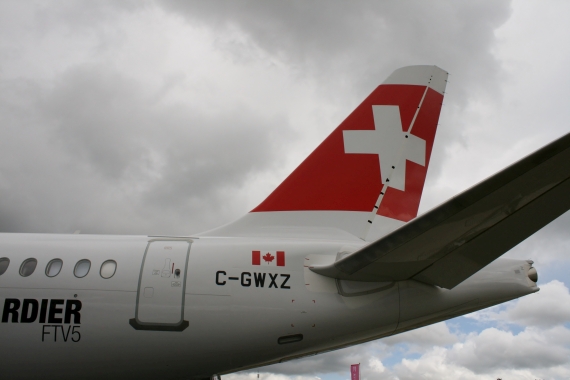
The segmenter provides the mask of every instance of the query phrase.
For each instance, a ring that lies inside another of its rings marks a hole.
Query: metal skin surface
[[[411,66],[396,70],[364,100],[280,186],[247,215],[222,227],[187,237],[0,234],[0,379],[146,379],[197,380],[338,349],[435,323],[538,291],[532,262],[494,259],[569,207],[567,195],[549,191],[546,201],[564,200],[564,209],[558,205],[529,228],[516,229],[500,223],[496,216],[513,214],[516,222],[528,220],[528,215],[502,212],[510,197],[493,197],[492,207],[470,208],[461,196],[433,212],[416,218],[436,133],[448,73],[436,66]],[[421,251],[436,252],[434,259],[450,252],[448,244],[462,245],[464,236],[492,245],[465,244],[447,256],[443,265],[428,267],[422,278],[413,270],[423,258]],[[366,278],[335,273],[345,265],[372,262]],[[552,174],[566,165],[563,159],[552,163]],[[462,216],[457,223],[441,223],[442,215],[452,220],[453,215]],[[395,249],[382,265],[384,245]],[[531,211],[545,211],[545,203],[534,202]],[[394,261],[401,265],[398,274],[384,263]],[[333,268],[333,273],[318,274],[310,268]],[[498,186],[477,189],[482,198]],[[90,263],[89,273],[75,270],[81,261],[83,270]],[[530,169],[524,163],[516,167],[526,174]],[[517,186],[510,186],[508,194],[517,193]],[[500,210],[489,216],[479,211]]]
[[[452,290],[448,290],[411,281],[399,282],[379,292],[353,297],[342,297],[336,290],[334,280],[306,271],[307,257],[320,257],[324,260],[333,260],[344,245],[355,241],[310,239],[295,241],[288,239],[203,238],[192,239],[184,298],[184,319],[190,323],[183,331],[137,330],[128,323],[135,315],[140,270],[147,245],[154,238],[142,236],[114,237],[110,236],[2,234],[0,238],[0,252],[12,262],[0,279],[0,300],[11,299],[52,299],[77,300],[82,303],[80,323],[59,323],[63,329],[43,328],[54,324],[37,320],[29,323],[0,322],[2,379],[29,379],[41,376],[46,379],[96,378],[137,379],[203,379],[215,373],[222,374],[326,351],[383,337],[429,324],[534,292],[539,290],[526,274],[531,266],[526,262],[498,260]],[[252,266],[251,250],[273,251],[277,249],[286,251],[286,266]],[[290,274],[286,287],[281,289],[282,277],[269,289],[269,276],[263,287],[248,282],[245,273]],[[21,261],[32,256],[39,261],[35,271],[30,277],[21,277],[18,272]],[[72,275],[75,262],[88,258],[92,264],[89,274],[82,279]],[[48,278],[44,272],[47,263],[54,258],[61,258],[64,264],[59,276]],[[108,280],[99,275],[100,264],[109,259],[117,261],[116,274]],[[280,345],[277,341],[280,336],[303,334],[303,341]],[[80,340],[72,341],[78,335],[63,337],[69,326],[79,326]],[[321,284],[307,284],[315,278],[309,276],[320,276]],[[227,272],[217,280],[225,285],[216,284],[217,271]],[[180,240],[163,238],[162,244]],[[240,280],[229,281],[233,275]]]

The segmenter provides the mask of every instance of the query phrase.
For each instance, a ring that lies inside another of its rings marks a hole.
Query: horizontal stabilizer
[[[570,209],[570,133],[532,154],[405,225],[399,229],[328,266],[312,267],[312,271],[325,276],[352,281],[395,281],[412,279],[450,289],[456,286],[528,237]]]

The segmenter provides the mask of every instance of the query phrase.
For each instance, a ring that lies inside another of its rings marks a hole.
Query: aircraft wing
[[[328,277],[356,281],[394,281],[411,279],[449,289],[453,288],[531,235],[570,209],[570,134],[567,134],[523,159],[405,225],[392,233],[327,266],[311,267],[312,271]]]

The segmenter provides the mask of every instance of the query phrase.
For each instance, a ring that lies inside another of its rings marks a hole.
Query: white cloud
[[[475,374],[463,367],[447,363],[446,360],[446,349],[439,347],[430,350],[420,358],[415,360],[403,359],[401,363],[395,366],[395,370],[400,380],[417,379],[439,379],[443,380],[452,379],[480,379]]]
[[[548,328],[566,324],[570,321],[570,293],[568,288],[564,283],[554,280],[546,284],[540,286],[540,291],[510,303],[505,307],[499,306],[471,314],[469,317],[480,320],[495,320],[518,324],[524,326],[537,326],[543,328]]]
[[[457,342],[457,336],[451,333],[446,323],[440,322],[423,328],[417,329],[393,336],[382,339],[382,343],[390,345],[405,343],[411,346],[409,350],[413,351],[422,350],[434,346],[440,346],[449,345]]]
[[[468,368],[477,373],[487,373],[498,368],[514,369],[527,368],[540,368],[568,364],[570,351],[562,345],[570,343],[570,331],[564,328],[557,328],[547,331],[528,328],[516,335],[509,331],[504,331],[489,327],[479,334],[471,334],[465,342],[456,344],[448,354],[449,361]],[[556,346],[548,338],[557,336],[564,337]]]
[[[537,380],[537,378],[544,379],[557,379],[567,377],[570,373],[564,366],[558,366],[545,370],[514,369],[510,368],[492,370],[485,374],[476,373],[465,367],[450,361],[447,356],[448,352],[443,348],[435,348],[425,353],[421,358],[411,360],[405,359],[399,364],[395,366],[395,373],[399,380],[430,380],[434,379],[449,380],[459,379],[474,380],[495,380],[499,378],[508,379]]]
[[[378,373],[382,373],[386,372],[386,369],[382,363],[378,358],[371,358],[369,361],[369,367],[373,370]]]
[[[286,380],[320,380],[320,378],[316,376],[290,376],[278,374],[263,372],[255,373],[251,372],[249,373],[238,373],[226,375],[222,376],[224,380]]]
[[[547,379],[570,375],[568,368],[570,361],[568,346],[570,342],[570,330],[561,327],[546,331],[533,329],[528,329],[516,335],[509,332],[490,328],[478,333],[469,334],[463,341],[454,345],[450,348],[436,347],[430,349],[417,359],[404,359],[394,367],[394,372],[400,380],[409,379],[488,379],[507,378],[534,379],[538,378]]]
[[[328,353],[268,366],[262,369],[267,372],[275,372],[283,374],[292,375],[310,374],[317,375],[325,373],[340,373],[347,372],[351,364],[360,363],[364,374],[364,368],[371,368],[368,363],[378,363],[373,360],[379,360],[378,355],[382,353],[385,348],[385,345],[379,345],[375,342],[370,342],[362,345],[334,351]]]
[[[523,298],[512,307],[501,313],[500,317],[527,326],[533,326],[550,327],[563,324],[570,322],[570,294],[568,288],[560,281],[554,280],[547,284],[541,286],[540,294],[531,295]]]

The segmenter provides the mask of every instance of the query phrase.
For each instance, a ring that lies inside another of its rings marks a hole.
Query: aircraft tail
[[[319,231],[334,235],[341,230],[366,241],[374,241],[416,217],[430,159],[447,80],[448,73],[435,66],[411,66],[397,69],[361,103],[267,198],[241,219],[201,235],[220,236],[298,235],[309,230],[311,235],[318,235]]]

